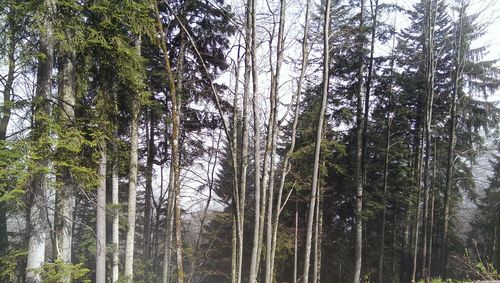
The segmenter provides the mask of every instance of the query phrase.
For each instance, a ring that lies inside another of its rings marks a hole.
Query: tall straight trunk
[[[308,59],[307,38],[309,23],[309,9],[310,1],[307,0],[306,5],[306,12],[304,24],[304,30],[302,46],[302,55],[301,70],[295,95],[295,104],[294,117],[292,126],[290,147],[287,152],[283,161],[279,187],[278,189],[277,204],[275,208],[272,230],[272,239],[270,264],[271,274],[272,276],[274,273],[274,266],[279,219],[281,212],[283,199],[282,201],[284,187],[287,175],[290,169],[290,159],[295,147],[296,137],[296,132],[300,108],[302,84],[307,66]],[[297,271],[295,265],[294,267],[295,276]]]
[[[362,255],[363,224],[362,217],[363,193],[363,172],[362,168],[363,158],[363,118],[362,93],[364,85],[364,42],[362,33],[364,26],[364,12],[365,0],[362,0],[361,3],[358,41],[359,47],[358,53],[359,67],[357,76],[358,84],[357,96],[356,141],[356,158],[355,181],[356,190],[355,193],[355,219],[354,260],[353,283],[359,283],[361,279]]]
[[[421,209],[420,210],[422,179],[422,173],[423,153],[423,133],[424,129],[421,129],[418,134],[420,136],[416,139],[418,143],[416,155],[417,157],[415,170],[417,182],[416,191],[417,195],[417,199],[415,205],[415,209],[416,213],[414,220],[414,226],[412,236],[413,240],[412,253],[412,265],[411,282],[416,282],[417,262],[418,255],[419,235],[419,229]]]
[[[446,279],[446,272],[448,260],[448,236],[450,217],[450,197],[453,187],[454,167],[456,138],[457,106],[458,93],[460,86],[460,82],[463,70],[464,60],[464,54],[462,54],[463,36],[463,27],[465,14],[466,4],[462,1],[459,13],[459,21],[457,29],[454,57],[454,69],[452,97],[450,112],[449,135],[448,146],[446,176],[446,181],[444,197],[444,221],[442,231],[443,238],[442,239],[441,268],[441,277]]]
[[[293,283],[297,283],[298,265],[298,232],[299,220],[298,201],[298,196],[296,193],[295,212],[295,220],[294,239],[294,258],[293,277]]]
[[[428,248],[427,259],[428,267],[426,277],[430,279],[432,268],[432,259],[433,243],[434,221],[435,201],[436,183],[437,157],[437,138],[435,138],[434,144],[433,167],[432,179],[431,200],[430,214],[429,227],[429,244]]]
[[[281,67],[283,59],[283,55],[285,15],[286,9],[285,0],[280,0],[280,7],[277,49],[276,50],[277,55],[275,68],[275,72],[271,81],[271,100],[270,102],[272,106],[271,116],[269,127],[270,133],[271,145],[270,153],[271,155],[271,165],[270,170],[271,170],[269,182],[269,193],[267,203],[267,218],[266,241],[266,257],[265,282],[271,283],[273,279],[273,255],[275,246],[273,246],[273,220],[276,218],[273,216],[274,188],[275,179],[274,177],[275,171],[274,158],[276,150],[276,146],[278,131],[278,122],[277,118],[278,108],[278,99],[280,81]]]
[[[243,101],[242,106],[241,137],[242,145],[240,159],[241,165],[238,170],[236,154],[238,141],[237,132],[237,118],[233,128],[234,133],[233,140],[233,152],[234,174],[240,177],[235,179],[235,188],[239,182],[238,198],[239,210],[237,214],[237,227],[236,256],[235,261],[237,274],[232,282],[241,283],[242,275],[243,247],[244,239],[245,208],[246,202],[247,175],[248,167],[248,158],[249,136],[248,128],[249,124],[248,112],[250,92],[251,64],[250,49],[251,33],[249,29],[249,24],[251,20],[249,12],[246,12],[247,24],[245,35],[245,43],[246,49],[245,53],[244,70]],[[240,44],[238,50],[238,60],[236,76],[235,95],[235,109],[237,109],[237,94],[239,83],[240,55]]]
[[[320,281],[321,254],[321,231],[322,221],[321,200],[321,191],[322,190],[318,189],[318,195],[316,199],[315,215],[315,219],[314,243],[314,259],[313,274],[313,278],[312,283],[319,283]]]
[[[174,220],[175,222],[175,238],[176,258],[177,268],[176,272],[177,276],[177,282],[183,283],[185,277],[183,264],[182,243],[182,229],[181,208],[180,171],[180,151],[179,147],[180,135],[181,98],[181,93],[183,89],[184,55],[186,46],[185,33],[181,30],[181,40],[176,69],[177,74],[177,82],[175,98],[172,98],[172,153],[173,181],[173,188],[175,192],[174,208],[175,214]]]
[[[47,180],[47,174],[43,171],[50,165],[47,159],[42,158],[36,161],[39,168],[45,168],[34,175],[32,182],[32,200],[29,211],[29,221],[30,225],[28,245],[26,282],[42,282],[41,274],[37,271],[43,266],[45,259],[46,235],[48,227],[48,220],[46,214],[47,205],[48,201],[47,196],[48,187]],[[39,44],[39,53],[44,55],[39,57],[38,62],[36,84],[36,95],[34,105],[34,119],[35,127],[33,130],[32,138],[35,142],[39,141],[48,130],[48,126],[42,116],[50,116],[51,112],[51,107],[49,102],[51,98],[51,72],[53,67],[54,55],[54,41],[52,21],[56,13],[56,4],[54,0],[44,0],[42,5],[45,10],[43,21],[43,32],[41,32]],[[40,156],[45,156],[44,152],[39,152]]]
[[[167,208],[166,227],[165,244],[163,264],[163,271],[162,282],[164,283],[171,282],[171,276],[172,278],[171,271],[172,250],[173,232],[173,221],[175,196],[175,192],[173,188],[173,168],[171,165],[169,175],[168,196],[167,203],[168,207]]]
[[[386,116],[386,138],[384,162],[383,183],[383,187],[382,191],[383,195],[382,204],[383,205],[382,212],[382,222],[381,231],[380,246],[379,261],[378,270],[379,274],[378,281],[379,283],[383,282],[383,274],[385,250],[385,238],[387,203],[388,175],[389,176],[389,155],[391,140],[391,121],[392,101],[393,97],[392,90],[393,85],[391,80],[390,86],[389,84],[388,100]],[[391,67],[390,71],[392,76],[394,75],[394,59],[395,37],[393,37],[393,42],[391,55],[393,56],[391,59]],[[378,11],[378,0],[376,2],[376,11]],[[372,33],[372,42],[374,39],[374,33]],[[371,80],[371,76],[369,76],[369,80]],[[367,125],[365,123],[365,128]]]
[[[260,142],[260,115],[258,91],[258,80],[256,66],[256,28],[255,23],[256,13],[255,0],[248,0],[247,9],[251,16],[250,27],[248,27],[251,31],[252,37],[250,49],[251,55],[251,60],[252,68],[251,66],[253,91],[253,107],[252,107],[254,122],[254,135],[253,139],[254,145],[254,186],[255,196],[254,227],[251,257],[249,279],[249,283],[254,283],[257,279],[258,267],[260,260],[258,256],[260,231],[261,223],[260,225],[261,213],[261,185]]]
[[[400,282],[404,282],[409,281],[409,272],[410,254],[410,250],[411,222],[411,214],[409,211],[411,206],[410,204],[407,208],[405,223],[405,226],[403,234],[403,240],[401,244],[402,245],[401,249],[400,260],[401,264],[400,265],[399,276]]]
[[[68,167],[59,167],[57,177],[58,182],[61,186],[56,191],[55,236],[55,249],[57,258],[66,263],[71,263],[72,247],[73,214],[75,203],[75,186],[76,184]],[[70,128],[74,121],[75,115],[74,108],[76,97],[76,77],[74,65],[75,55],[72,51],[62,55],[59,60],[58,83],[59,106],[60,110],[58,117],[58,121],[63,129]],[[70,281],[70,278],[65,279]]]
[[[103,142],[101,146],[101,155],[99,163],[99,186],[97,190],[97,197],[96,220],[96,233],[97,237],[96,250],[96,283],[106,283],[106,181],[107,159],[107,151],[105,142]]]
[[[138,146],[139,100],[138,94],[136,94],[132,101],[130,138],[131,142],[130,149],[129,180],[128,212],[127,215],[127,228],[125,250],[125,257],[124,274],[126,282],[133,282],[133,267],[134,257],[135,235],[136,208],[137,188],[138,154]],[[134,42],[137,54],[140,56],[141,52],[141,36],[138,35]]]
[[[241,153],[239,156],[241,164],[238,164],[238,155],[233,154],[237,152],[239,123],[240,117],[238,101],[239,81],[239,74],[241,62],[240,59],[241,45],[240,47],[241,37],[238,38],[237,59],[237,63],[235,69],[235,86],[233,100],[233,115],[232,128],[233,132],[231,137],[232,141],[230,146],[232,147],[231,151],[233,175],[233,196],[232,211],[233,209],[232,222],[231,273],[231,282],[237,282],[239,277],[238,274],[239,274],[238,270],[241,265],[239,263],[239,257],[243,235],[240,231],[244,217],[241,217],[241,213],[245,211],[240,209],[241,205],[241,191],[240,187],[243,183],[246,187],[246,177],[248,146],[248,135],[245,140],[245,133],[242,133],[242,146]],[[247,119],[247,113],[246,113],[248,100],[247,98],[248,92],[243,93],[243,116]],[[247,128],[244,121],[242,127],[242,132],[246,132]],[[245,171],[245,175],[239,176],[241,171]],[[239,177],[245,178],[243,179],[240,185]]]
[[[180,199],[178,195],[180,193],[179,174],[179,128],[180,120],[179,113],[180,109],[179,100],[175,83],[176,79],[171,68],[170,60],[164,32],[158,6],[158,2],[154,5],[156,20],[156,25],[159,36],[158,41],[163,54],[166,73],[169,86],[169,92],[172,102],[172,134],[171,141],[172,153],[170,180],[169,197],[169,209],[167,216],[167,231],[165,249],[163,271],[162,282],[170,282],[170,263],[172,228],[172,220],[175,212],[176,228],[177,282],[182,283],[184,278],[182,260],[182,252],[180,224],[181,223],[180,214],[180,205],[178,202]],[[169,210],[173,208],[173,211]]]
[[[112,242],[113,246],[112,253],[112,275],[111,282],[114,283],[118,282],[119,274],[119,266],[120,262],[119,257],[119,217],[120,213],[119,204],[119,187],[118,164],[118,151],[116,146],[114,146],[114,158],[112,170],[112,205],[114,209],[112,216]]]
[[[309,204],[305,248],[304,263],[303,282],[308,283],[309,277],[311,247],[314,217],[315,208],[317,193],[317,189],[319,173],[319,166],[321,145],[323,134],[324,115],[326,107],[328,93],[329,75],[329,40],[330,14],[331,4],[330,0],[326,0],[325,7],[324,22],[323,27],[324,31],[323,40],[323,77],[322,102],[319,114],[318,115],[317,133],[316,137],[314,163],[311,187],[311,194]]]
[[[153,172],[154,150],[155,145],[154,140],[155,135],[154,128],[155,122],[153,116],[154,114],[152,108],[149,111],[149,124],[146,128],[147,157],[146,165],[146,169],[145,176],[146,174],[145,195],[144,218],[144,229],[143,233],[144,237],[143,250],[143,258],[145,263],[145,271],[144,269],[146,283],[151,281],[152,264],[151,257],[151,232],[152,191]]]
[[[427,250],[428,218],[430,175],[431,148],[432,126],[433,103],[434,97],[434,72],[435,68],[434,49],[434,0],[428,0],[427,5],[427,20],[425,32],[426,38],[425,50],[426,56],[426,104],[425,127],[424,133],[425,143],[425,163],[423,171],[424,193],[423,224],[422,263],[422,277],[427,283],[430,279],[426,277],[427,263]]]
[[[389,108],[386,115],[386,138],[385,151],[384,164],[383,183],[382,218],[381,232],[380,245],[380,250],[378,270],[379,274],[378,281],[380,283],[384,282],[383,279],[384,255],[385,247],[385,234],[386,218],[387,200],[387,196],[389,165],[389,154],[391,139],[391,119],[390,114],[391,94],[389,94]]]
[[[0,142],[5,142],[7,135],[7,130],[11,114],[11,105],[12,101],[11,96],[13,89],[16,65],[15,57],[16,43],[17,26],[14,20],[14,12],[10,11],[8,16],[9,22],[9,34],[7,38],[7,62],[8,66],[6,78],[3,91],[3,104],[0,122]],[[0,257],[7,255],[9,248],[7,225],[7,209],[4,204],[0,208]],[[6,282],[4,278],[0,277],[0,282]],[[1,198],[4,193],[0,193]],[[3,150],[6,148],[0,148]]]

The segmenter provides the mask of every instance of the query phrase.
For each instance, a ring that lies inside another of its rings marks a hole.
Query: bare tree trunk
[[[248,161],[249,134],[248,130],[249,124],[248,112],[250,92],[251,64],[251,53],[249,52],[251,43],[251,32],[250,27],[251,17],[248,11],[246,16],[247,20],[245,46],[244,77],[242,115],[242,130],[241,134],[242,146],[240,158],[241,165],[239,171],[238,171],[236,155],[237,149],[237,124],[235,123],[233,140],[234,172],[237,177],[239,172],[239,195],[235,196],[239,198],[239,211],[237,217],[237,240],[236,244],[237,251],[236,264],[237,275],[234,282],[239,283],[242,279],[242,267],[243,255],[244,233],[246,194],[247,183]],[[238,59],[235,90],[235,109],[237,109],[237,95],[239,76],[240,60],[239,62],[240,47],[238,47]],[[238,184],[238,178],[235,179],[236,187]]]
[[[55,244],[56,257],[66,263],[71,263],[72,247],[73,214],[75,203],[75,183],[71,173],[68,167],[57,167],[58,172],[57,176],[58,182],[62,186],[56,190],[55,237],[56,246]],[[58,117],[59,122],[64,129],[70,128],[75,118],[74,108],[76,96],[76,78],[74,66],[75,55],[72,51],[61,55],[59,62],[58,79],[59,105],[60,111]],[[65,280],[72,280],[69,277]]]
[[[246,178],[248,146],[248,135],[247,130],[248,116],[246,112],[248,105],[248,91],[249,77],[245,77],[245,91],[243,95],[243,108],[242,137],[242,148],[240,158],[241,163],[239,168],[238,159],[238,155],[233,154],[237,152],[239,123],[240,117],[238,101],[239,77],[240,66],[241,38],[238,38],[237,61],[235,71],[235,85],[233,101],[233,128],[231,149],[233,176],[233,198],[232,240],[231,279],[232,283],[238,282],[241,272],[239,269],[241,267],[239,254],[242,249],[243,237],[243,233],[240,233],[244,220],[244,214],[241,216],[244,211],[241,207],[241,203],[242,195],[239,191],[243,190],[243,184],[246,188]],[[241,177],[241,185],[238,177]],[[247,69],[245,69],[245,75],[247,74]],[[246,171],[240,175],[240,172]],[[248,70],[249,75],[250,69]],[[245,60],[250,60],[250,58]]]
[[[271,283],[273,278],[273,256],[275,245],[273,245],[273,221],[276,217],[273,217],[274,185],[275,164],[274,159],[276,148],[276,144],[278,132],[278,122],[277,118],[278,108],[278,99],[280,81],[281,67],[283,59],[284,47],[284,31],[286,7],[285,0],[280,0],[280,6],[279,23],[277,48],[276,50],[277,56],[274,76],[272,73],[271,84],[271,93],[270,98],[271,108],[271,112],[268,137],[271,141],[270,151],[271,157],[269,188],[268,202],[266,238],[266,259],[265,282]],[[283,170],[287,170],[284,167]]]
[[[292,123],[291,142],[290,147],[285,156],[282,166],[282,170],[280,180],[280,184],[278,189],[277,204],[275,209],[272,230],[272,239],[270,264],[271,274],[274,275],[274,264],[277,240],[277,236],[279,221],[279,217],[283,208],[286,203],[282,204],[283,193],[286,177],[290,169],[290,159],[295,147],[296,137],[296,132],[300,108],[299,106],[301,99],[302,84],[307,66],[308,56],[307,36],[309,24],[309,9],[310,1],[306,1],[306,12],[304,26],[304,32],[302,46],[302,55],[301,70],[297,86],[297,90],[295,94],[295,106],[293,124]],[[295,264],[294,268],[295,280],[296,278],[297,266]]]
[[[252,33],[251,48],[250,47],[252,66],[251,70],[252,72],[253,94],[253,105],[254,127],[254,176],[255,206],[255,212],[253,240],[250,266],[249,283],[255,283],[257,279],[258,267],[260,259],[258,256],[260,232],[261,208],[261,186],[260,149],[260,115],[258,91],[258,80],[256,66],[256,33],[255,29],[256,7],[255,0],[248,0],[247,9],[251,16],[250,28]]]
[[[164,283],[171,282],[171,269],[172,251],[173,229],[173,220],[175,196],[175,192],[173,188],[173,168],[172,165],[170,169],[169,178],[167,208],[166,227],[165,244],[163,266],[163,271],[162,282]]]
[[[323,131],[323,124],[328,92],[329,76],[329,39],[330,13],[331,5],[330,0],[326,0],[325,4],[324,27],[324,36],[323,44],[324,42],[323,71],[323,80],[322,101],[321,108],[319,113],[316,138],[315,151],[313,171],[311,187],[311,193],[309,206],[306,236],[304,263],[303,282],[308,283],[309,275],[310,261],[314,214],[317,194],[317,189],[319,169],[320,154]]]
[[[320,283],[320,278],[321,256],[321,231],[322,221],[321,200],[321,192],[320,188],[318,188],[315,211],[315,215],[314,248],[314,255],[313,278],[313,283]]]
[[[145,263],[144,277],[146,282],[151,282],[152,263],[151,259],[151,225],[152,195],[153,169],[153,165],[155,150],[155,144],[154,139],[155,135],[154,126],[155,125],[153,109],[149,108],[149,121],[147,121],[146,124],[149,122],[149,126],[146,126],[146,132],[147,154],[146,169],[145,176],[146,174],[145,195],[144,218],[144,229],[143,233],[144,237],[143,248],[143,259]]]
[[[413,240],[412,268],[411,279],[412,283],[416,282],[417,259],[418,255],[419,224],[421,211],[420,206],[421,197],[422,171],[421,167],[423,162],[423,133],[424,129],[421,129],[419,134],[420,136],[417,141],[419,145],[416,152],[417,158],[415,171],[416,175],[417,183],[416,189],[417,193],[417,199],[415,205],[416,215],[414,221]]]
[[[385,230],[386,222],[387,200],[388,179],[389,171],[389,154],[391,142],[391,125],[392,121],[391,117],[392,105],[392,80],[389,86],[387,110],[386,117],[386,138],[384,164],[383,183],[382,218],[382,222],[380,244],[379,264],[378,269],[379,274],[378,282],[382,283],[383,281],[384,253],[385,253]],[[393,75],[394,67],[394,57],[392,57],[391,62],[391,75]],[[394,56],[395,41],[395,37],[393,37],[392,56]],[[376,11],[378,11],[378,0],[376,0]],[[372,40],[374,40],[374,34],[372,34]]]
[[[112,242],[113,246],[112,255],[112,277],[111,282],[114,283],[118,282],[119,274],[119,266],[120,262],[119,257],[119,217],[120,213],[119,202],[119,187],[118,164],[118,158],[116,146],[115,145],[114,152],[115,155],[112,170],[112,204],[114,209],[113,213],[112,234]]]
[[[427,283],[429,280],[426,270],[427,266],[426,260],[427,258],[427,252],[428,216],[430,177],[429,169],[430,171],[431,148],[432,126],[433,103],[434,97],[434,72],[435,68],[434,49],[434,12],[435,14],[434,0],[428,0],[427,14],[426,41],[425,49],[426,53],[426,104],[425,127],[424,133],[425,141],[425,162],[423,174],[424,188],[424,198],[423,221],[423,241],[422,246],[423,250],[422,259],[422,277]]]
[[[431,198],[430,217],[429,224],[430,222],[429,235],[429,243],[427,256],[428,256],[427,262],[428,264],[427,274],[426,277],[430,279],[431,273],[432,265],[433,237],[434,225],[434,221],[435,193],[436,187],[437,153],[437,138],[435,138],[434,145],[433,165],[432,182]]]
[[[172,155],[170,180],[171,186],[169,190],[169,212],[167,216],[167,222],[171,222],[175,212],[176,238],[177,275],[177,282],[183,283],[184,276],[182,258],[182,249],[180,209],[180,198],[178,194],[180,194],[179,173],[180,173],[179,154],[179,145],[180,103],[175,82],[175,77],[171,68],[169,55],[165,40],[165,36],[159,12],[158,3],[156,3],[155,8],[156,24],[159,35],[159,44],[163,53],[165,68],[169,85],[169,91],[172,101]],[[163,277],[162,282],[169,282],[170,278],[170,255],[172,231],[171,227],[173,223],[167,225],[167,230],[163,271]],[[170,211],[173,206],[174,211]]]
[[[446,184],[444,196],[444,220],[442,234],[443,235],[442,242],[441,265],[441,277],[445,279],[446,277],[448,257],[448,234],[450,218],[450,194],[452,193],[453,185],[455,151],[456,139],[457,101],[464,64],[464,54],[462,54],[463,36],[463,28],[466,6],[468,5],[462,0],[459,15],[459,20],[455,42],[454,66],[452,98],[450,110],[450,116],[449,137],[447,161],[446,174]]]
[[[34,112],[35,128],[33,131],[33,140],[37,142],[48,129],[47,125],[40,116],[49,116],[51,112],[51,107],[49,102],[51,98],[51,73],[53,66],[54,54],[54,42],[52,21],[56,14],[56,4],[54,0],[44,0],[43,5],[45,10],[43,22],[43,31],[40,36],[39,51],[44,56],[38,56],[38,63],[36,83],[35,111]],[[30,228],[29,235],[27,261],[27,282],[41,282],[42,279],[39,270],[44,263],[45,259],[46,234],[48,226],[48,220],[46,216],[48,186],[46,173],[42,170],[36,173],[32,182],[32,202],[30,207],[29,218]],[[44,169],[48,167],[49,163],[47,159],[42,159],[37,162],[37,166]],[[45,153],[39,153],[42,157]]]
[[[295,212],[295,222],[294,241],[294,259],[293,278],[293,283],[297,283],[298,265],[298,231],[299,221],[298,200],[298,196],[296,193]]]
[[[182,229],[181,206],[180,169],[180,151],[179,147],[180,135],[181,98],[181,93],[183,89],[184,55],[186,46],[185,35],[184,31],[181,31],[181,40],[176,69],[177,74],[177,83],[175,97],[172,97],[172,154],[173,180],[173,188],[175,192],[174,211],[175,209],[175,242],[176,252],[177,274],[177,282],[183,283],[185,276],[183,263],[182,242]]]
[[[386,138],[385,155],[384,162],[383,185],[383,198],[382,205],[383,203],[382,216],[381,236],[380,241],[380,248],[379,263],[378,270],[379,274],[378,282],[380,283],[384,282],[383,279],[384,255],[385,245],[385,234],[386,218],[387,200],[387,196],[389,165],[389,154],[391,139],[390,141],[391,133],[391,119],[390,114],[391,94],[389,94],[389,108],[386,115]]]
[[[364,26],[364,14],[365,0],[361,0],[360,19],[359,27],[358,52],[359,67],[358,72],[357,114],[356,123],[356,161],[355,182],[356,186],[355,197],[355,217],[354,262],[354,271],[353,283],[359,283],[361,279],[362,257],[363,222],[362,216],[363,194],[363,123],[362,93],[364,85],[364,41],[362,33]]]
[[[137,93],[133,99],[132,104],[131,124],[130,137],[131,141],[130,152],[129,177],[129,188],[127,222],[127,228],[125,250],[125,259],[124,274],[126,282],[133,282],[133,268],[134,256],[135,234],[136,209],[137,181],[138,159],[138,129],[139,117],[138,119],[139,111],[139,98]],[[139,55],[141,54],[141,37],[139,34],[135,41],[135,46]]]
[[[99,166],[99,186],[97,190],[96,235],[97,233],[96,254],[96,283],[106,283],[106,181],[107,159],[107,154],[106,143],[102,141],[101,150],[101,154]]]

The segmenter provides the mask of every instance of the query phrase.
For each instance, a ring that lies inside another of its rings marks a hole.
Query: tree
[[[323,49],[324,55],[323,66],[322,99],[321,108],[318,115],[318,120],[315,150],[313,172],[311,186],[311,191],[307,224],[304,264],[304,271],[303,273],[304,283],[308,283],[310,263],[309,265],[310,258],[313,223],[318,185],[319,168],[321,144],[323,133],[323,122],[327,99],[328,94],[329,74],[329,66],[330,62],[329,57],[329,38],[330,30],[329,32],[330,22],[330,1],[326,0],[325,6],[323,32]]]
[[[49,103],[51,95],[51,74],[53,65],[54,57],[53,19],[56,14],[56,3],[51,0],[47,0],[41,3],[41,8],[45,12],[42,20],[44,29],[40,36],[39,51],[41,55],[38,60],[36,84],[36,96],[34,104],[34,127],[32,137],[33,143],[42,142],[48,137],[48,122],[51,112],[51,106]],[[35,172],[31,185],[32,200],[29,215],[30,233],[28,247],[27,270],[27,282],[41,282],[42,278],[39,272],[45,260],[46,233],[48,228],[47,218],[46,218],[48,183],[46,171],[49,165],[49,161],[43,157],[36,161]],[[37,153],[41,156],[47,155],[42,151]]]

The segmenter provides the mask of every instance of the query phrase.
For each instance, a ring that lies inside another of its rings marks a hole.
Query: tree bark
[[[112,242],[113,246],[112,255],[112,275],[111,282],[114,283],[118,282],[119,274],[119,266],[120,262],[119,257],[119,217],[120,213],[119,202],[119,187],[118,164],[118,151],[115,145],[114,150],[114,158],[112,170],[112,204],[113,208],[112,229]]]
[[[180,120],[179,115],[180,107],[180,103],[175,82],[176,79],[172,70],[165,36],[157,2],[155,6],[156,25],[159,35],[158,42],[163,53],[166,74],[169,86],[169,92],[172,102],[172,129],[171,146],[172,150],[171,155],[171,164],[169,196],[169,210],[167,214],[167,225],[165,251],[164,258],[162,282],[170,282],[170,260],[173,217],[175,212],[176,237],[177,275],[177,282],[182,283],[184,278],[182,260],[182,249],[180,225],[181,221],[180,216],[180,206],[179,202],[180,198],[178,195],[180,193],[179,174],[179,127]]]
[[[9,34],[7,38],[7,65],[8,63],[6,80],[4,85],[3,94],[3,100],[2,115],[0,121],[0,143],[2,143],[2,150],[5,150],[3,143],[6,141],[8,125],[10,120],[12,104],[12,99],[11,95],[13,91],[16,65],[15,54],[17,42],[16,43],[17,25],[14,19],[14,13],[11,9],[8,16],[9,26]],[[7,225],[7,209],[5,205],[0,206],[0,257],[7,255],[9,248],[9,243]],[[5,279],[0,277],[0,282],[6,282]],[[4,194],[2,193],[0,193],[0,197]]]
[[[297,283],[298,265],[298,232],[299,220],[298,201],[298,196],[296,193],[295,212],[295,217],[294,246],[294,259],[293,278],[293,283]]]
[[[309,204],[305,249],[304,263],[303,282],[308,283],[309,275],[310,261],[311,247],[314,217],[316,199],[317,195],[317,190],[319,167],[320,155],[323,132],[323,123],[328,93],[329,75],[329,41],[330,13],[331,5],[330,0],[326,0],[325,4],[323,45],[324,45],[323,68],[323,76],[322,103],[318,119],[316,140],[314,162],[311,186],[311,194]]]
[[[308,58],[308,48],[307,44],[309,21],[309,9],[310,1],[306,1],[306,12],[304,26],[304,32],[302,46],[302,55],[301,70],[297,86],[297,90],[295,94],[295,104],[294,117],[292,126],[290,147],[287,152],[283,161],[279,187],[278,189],[277,204],[275,208],[272,231],[271,262],[271,274],[274,274],[274,266],[279,219],[283,206],[282,202],[283,193],[286,177],[290,169],[290,159],[295,147],[296,137],[296,132],[300,108],[299,106],[301,99],[302,84],[307,66]],[[296,266],[294,266],[295,277],[296,279]]]
[[[353,283],[359,283],[361,279],[362,255],[363,223],[362,219],[363,191],[363,173],[362,169],[363,157],[363,118],[362,93],[364,85],[364,41],[362,33],[364,26],[364,14],[365,0],[362,0],[361,3],[358,42],[359,46],[358,55],[359,64],[358,75],[357,112],[356,125],[356,159],[355,182],[356,186],[355,197],[355,230],[354,265],[354,271]]]
[[[46,211],[48,202],[47,197],[48,186],[47,181],[47,176],[44,172],[49,165],[48,159],[41,159],[37,161],[37,167],[42,168],[35,175],[32,182],[32,202],[29,210],[29,221],[30,225],[27,260],[27,282],[42,282],[41,274],[37,271],[43,266],[45,259],[46,233],[48,228],[48,220],[46,215]],[[36,93],[34,105],[34,116],[35,126],[32,137],[35,142],[39,141],[44,134],[48,131],[48,125],[41,118],[44,116],[50,116],[51,108],[49,101],[51,97],[51,72],[53,67],[54,53],[54,42],[52,21],[56,13],[56,4],[54,0],[45,0],[42,5],[45,10],[43,21],[43,31],[40,36],[39,51],[43,56],[39,56],[38,62],[36,84]],[[45,154],[40,152],[41,156]]]
[[[96,227],[97,240],[96,247],[96,283],[106,283],[106,181],[107,159],[107,154],[106,143],[102,141],[101,150],[101,155],[99,163],[99,186],[97,190]]]
[[[430,279],[427,276],[427,247],[428,241],[427,237],[428,231],[428,216],[430,177],[431,143],[432,131],[432,121],[434,92],[434,72],[435,68],[434,49],[434,9],[435,11],[434,0],[428,0],[427,7],[427,26],[425,31],[426,37],[425,51],[426,55],[426,104],[425,127],[424,133],[425,141],[425,163],[423,171],[424,192],[423,225],[423,229],[422,233],[423,237],[422,250],[422,277],[427,283]]]
[[[384,161],[383,184],[383,198],[382,203],[383,207],[382,212],[382,224],[381,228],[380,249],[379,261],[378,270],[379,274],[378,282],[380,283],[384,282],[383,279],[384,255],[385,247],[385,228],[386,224],[387,194],[388,185],[389,161],[389,154],[391,139],[391,115],[390,117],[391,94],[389,94],[389,103],[387,112],[386,117],[386,135],[385,154]]]
[[[151,227],[152,193],[153,169],[153,165],[155,150],[154,151],[155,146],[154,137],[155,137],[154,126],[155,123],[153,110],[151,107],[149,110],[149,120],[149,124],[146,128],[146,132],[147,154],[145,178],[146,179],[145,190],[144,222],[144,229],[143,233],[144,237],[143,250],[143,258],[145,263],[145,267],[144,274],[146,282],[150,282],[152,269],[151,268]]]
[[[57,176],[60,187],[56,191],[55,236],[55,243],[56,257],[66,263],[71,263],[72,249],[72,244],[73,214],[75,203],[75,183],[72,175],[68,167],[59,167]],[[70,128],[74,121],[75,116],[74,109],[76,97],[76,77],[74,65],[75,55],[72,51],[62,55],[60,58],[58,74],[59,110],[58,121],[63,129]]]
[[[270,97],[271,109],[270,123],[269,125],[270,133],[271,145],[270,150],[271,158],[269,186],[269,193],[267,203],[267,216],[266,239],[266,257],[265,282],[271,283],[273,279],[273,256],[275,245],[273,245],[273,221],[275,217],[273,215],[274,211],[273,207],[274,201],[275,165],[274,158],[276,150],[276,146],[278,131],[278,121],[277,117],[278,111],[278,99],[281,69],[283,58],[284,32],[285,16],[286,10],[285,1],[281,0],[280,5],[279,24],[276,53],[277,55],[274,76],[272,73],[271,86],[271,93]],[[283,170],[287,170],[284,167]]]
[[[444,197],[444,220],[442,232],[443,237],[442,240],[441,267],[441,277],[445,279],[447,278],[447,271],[448,255],[447,251],[448,247],[448,236],[450,217],[450,198],[453,188],[454,167],[456,138],[457,102],[464,62],[464,54],[462,54],[463,37],[462,30],[466,5],[462,1],[459,13],[459,20],[454,52],[454,69],[452,96],[450,111],[449,135],[446,172],[446,181]]]
[[[138,129],[139,117],[138,119],[139,111],[139,96],[138,92],[133,99],[131,107],[132,107],[130,137],[131,142],[130,149],[129,180],[128,212],[127,215],[127,228],[125,250],[125,256],[124,275],[127,282],[134,282],[133,273],[135,237],[136,205],[137,189],[138,151]],[[141,51],[141,36],[137,35],[135,42],[136,52],[140,57]]]
[[[259,238],[260,240],[261,200],[261,182],[260,145],[260,115],[258,89],[258,80],[256,66],[256,33],[255,29],[256,7],[255,0],[248,0],[247,5],[247,11],[251,17],[250,29],[252,36],[250,52],[251,52],[251,65],[253,92],[253,105],[252,109],[254,118],[254,135],[253,139],[254,145],[254,182],[255,200],[254,225],[253,240],[251,256],[249,280],[250,283],[255,283],[257,279],[258,267],[260,260],[258,257],[258,252],[260,243]]]

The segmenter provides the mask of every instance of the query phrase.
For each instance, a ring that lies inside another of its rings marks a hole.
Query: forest
[[[91,282],[234,283],[403,282],[467,282],[500,280],[500,66],[490,52],[499,48],[484,41],[495,19],[489,17],[495,1],[447,0],[390,1],[380,0],[1,0],[0,5],[0,141],[0,282]]]

